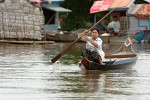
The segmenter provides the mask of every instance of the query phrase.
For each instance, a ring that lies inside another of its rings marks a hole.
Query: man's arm
[[[85,39],[83,40],[89,41],[94,47],[98,48],[98,44],[87,36],[82,37]]]

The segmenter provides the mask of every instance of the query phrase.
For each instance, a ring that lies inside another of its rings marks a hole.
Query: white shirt
[[[89,39],[90,39],[97,43],[98,44],[98,48],[97,48],[94,46],[88,41],[87,41],[86,45],[86,49],[93,51],[94,51],[98,52],[102,59],[103,62],[105,59],[105,54],[102,49],[102,43],[103,41],[98,37],[97,39],[93,40],[91,36],[90,38],[88,35]]]
[[[118,32],[120,29],[120,22],[118,21],[112,21],[112,22],[108,24],[109,29],[110,28],[113,28],[115,32]]]

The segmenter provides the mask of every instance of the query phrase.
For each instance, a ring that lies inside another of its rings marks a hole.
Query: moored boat
[[[132,68],[135,64],[137,60],[138,56],[137,55],[134,51],[132,47],[132,41],[131,43],[130,38],[126,38],[128,39],[122,44],[120,48],[113,53],[111,54],[109,54],[105,56],[106,60],[105,62],[104,60],[104,65],[101,65],[92,61],[90,61],[86,58],[84,57],[81,61],[79,65],[79,67],[80,67],[84,68],[83,67],[87,70],[110,70],[123,69],[127,69]]]
[[[58,33],[60,32],[53,33],[55,32],[51,33],[45,33],[44,32],[45,36],[44,38],[49,41],[62,42],[71,42],[75,41],[78,37],[79,33],[81,33],[85,30],[80,30],[78,31],[77,29],[77,32],[69,32],[62,34]],[[110,43],[108,42],[113,43],[121,43],[125,41],[128,36],[126,33],[124,36],[112,36],[109,34],[110,35],[101,35],[100,38],[102,39],[104,43]],[[136,35],[130,35],[131,40],[135,39],[136,37]],[[78,41],[82,42],[84,41],[80,40]],[[102,32],[100,33],[102,34]]]

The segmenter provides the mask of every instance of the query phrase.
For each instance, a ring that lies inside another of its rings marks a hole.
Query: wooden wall
[[[9,39],[26,40],[41,40],[42,38],[43,29],[44,25],[44,17],[43,12],[38,6],[31,4],[27,1],[29,0],[5,0],[5,1],[0,3],[0,39]]]

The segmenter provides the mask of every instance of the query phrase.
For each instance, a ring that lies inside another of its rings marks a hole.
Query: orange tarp
[[[150,4],[144,4],[135,12],[134,16],[138,18],[150,18]]]

